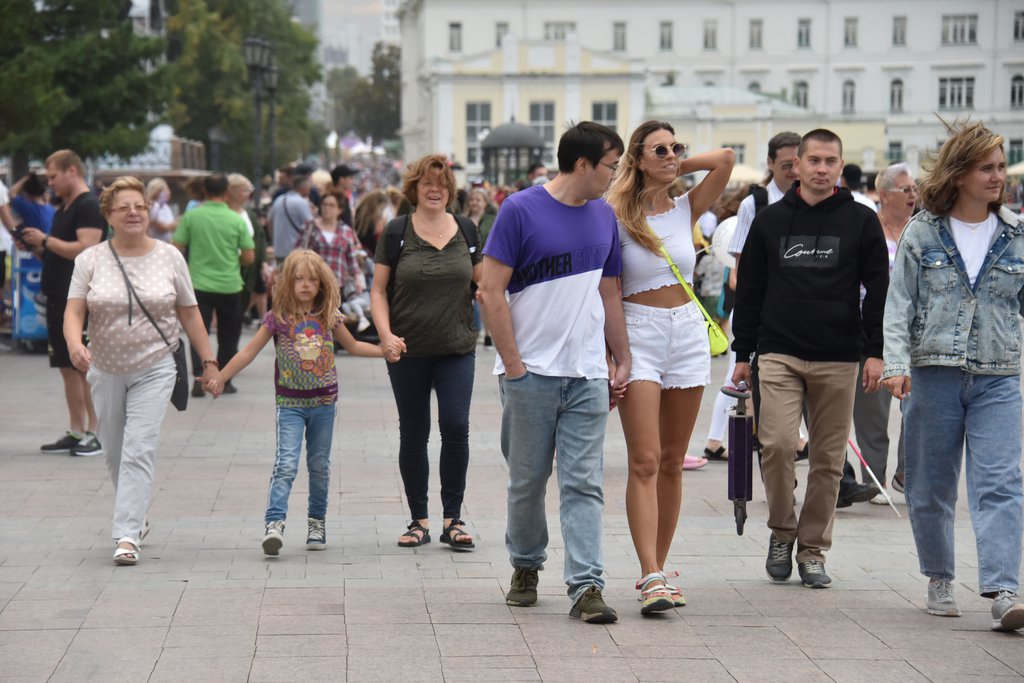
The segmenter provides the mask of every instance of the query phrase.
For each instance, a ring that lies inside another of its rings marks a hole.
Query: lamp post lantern
[[[271,63],[273,50],[269,42],[259,36],[248,36],[244,42],[244,54],[253,93],[255,113],[254,122],[253,166],[254,182],[262,178],[262,157],[261,140],[262,98],[266,80],[266,73]]]
[[[269,147],[268,162],[269,168],[272,175],[276,168],[275,149],[275,95],[278,84],[278,68],[271,56],[271,60],[264,73],[263,84],[268,96],[268,143]]]

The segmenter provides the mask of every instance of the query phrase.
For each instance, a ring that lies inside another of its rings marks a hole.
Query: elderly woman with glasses
[[[76,258],[62,329],[73,365],[87,376],[99,421],[99,432],[115,494],[112,534],[117,546],[112,560],[118,565],[134,565],[139,561],[141,541],[149,531],[147,512],[150,504],[159,431],[178,374],[167,341],[176,347],[182,327],[203,360],[203,382],[220,377],[199,311],[185,259],[174,246],[149,236],[150,208],[141,182],[133,177],[120,177],[103,191],[99,205],[113,232],[111,239],[86,249]],[[86,314],[89,318],[90,345],[82,345],[82,334]]]
[[[699,305],[679,278],[692,282],[696,258],[692,237],[692,225],[718,198],[728,182],[736,157],[727,147],[684,159],[684,146],[676,141],[673,128],[667,122],[645,121],[632,134],[607,198],[617,217],[622,257],[622,295],[632,363],[626,393],[618,402],[629,464],[626,492],[627,518],[643,575],[638,584],[643,615],[686,604],[681,592],[666,582],[665,565],[677,524],[682,496],[682,476],[688,444],[700,405],[704,386],[710,382],[710,348],[706,324]],[[668,191],[679,176],[703,170],[708,172],[697,186],[673,200]]]

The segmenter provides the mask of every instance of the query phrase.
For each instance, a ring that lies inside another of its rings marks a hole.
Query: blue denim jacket
[[[946,218],[923,211],[911,219],[901,238],[890,282],[884,316],[884,378],[910,374],[908,368],[933,365],[959,367],[974,374],[1007,375],[1020,374],[1021,335],[1018,317],[1024,305],[1024,221],[1004,206],[998,214],[1000,228],[972,287]]]

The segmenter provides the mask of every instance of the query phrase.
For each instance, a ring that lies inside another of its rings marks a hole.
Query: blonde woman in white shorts
[[[665,567],[681,506],[683,464],[705,385],[710,382],[710,348],[703,316],[677,279],[660,250],[663,245],[684,278],[691,284],[696,255],[692,243],[692,224],[713,204],[728,182],[734,162],[734,152],[724,148],[683,159],[685,147],[676,141],[670,124],[648,120],[633,133],[607,198],[618,218],[623,267],[622,288],[632,361],[628,389],[618,405],[628,451],[629,469],[626,494],[627,518],[643,575],[637,585],[643,615],[686,604],[681,591],[667,583]],[[676,177],[704,169],[709,174],[691,191],[673,200],[668,191]]]

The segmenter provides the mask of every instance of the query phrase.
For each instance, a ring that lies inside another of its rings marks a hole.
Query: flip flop
[[[684,457],[684,462],[682,468],[684,470],[694,470],[702,468],[707,464],[708,460],[702,457],[698,457],[687,454]]]

